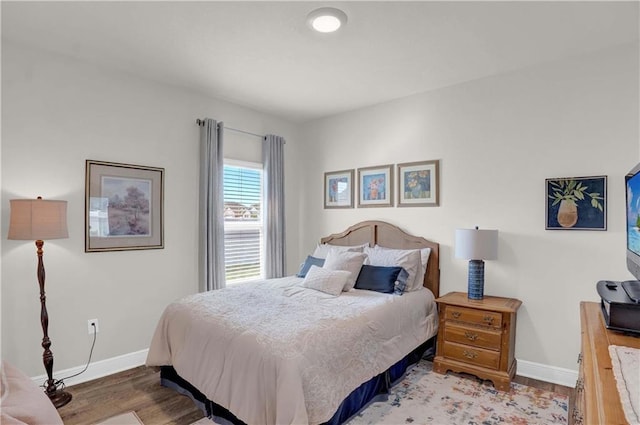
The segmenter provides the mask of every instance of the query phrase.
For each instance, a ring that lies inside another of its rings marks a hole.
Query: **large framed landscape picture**
[[[85,222],[85,252],[91,252],[148,249],[156,249],[163,248],[163,185],[164,169],[155,167],[87,160],[86,165]]]

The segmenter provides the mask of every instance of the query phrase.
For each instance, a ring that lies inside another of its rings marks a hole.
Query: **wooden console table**
[[[581,302],[580,306],[581,324],[581,353],[578,360],[579,364],[579,376],[576,386],[576,401],[571,413],[574,424],[627,424],[620,400],[615,378],[613,373],[611,360],[608,349],[609,345],[615,345],[636,348],[640,348],[640,337],[629,336],[619,332],[606,329],[599,303],[591,302]]]

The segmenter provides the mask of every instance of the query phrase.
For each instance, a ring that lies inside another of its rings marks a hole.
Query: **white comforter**
[[[355,388],[388,368],[437,332],[437,313],[432,293],[425,289],[398,296],[363,290],[344,292],[338,297],[298,286],[302,279],[293,277],[230,286],[222,290],[202,293],[187,297],[168,306],[161,317],[151,343],[146,363],[150,366],[173,365],[178,374],[200,390],[206,397],[229,410],[247,424],[318,424],[330,419],[340,404]]]

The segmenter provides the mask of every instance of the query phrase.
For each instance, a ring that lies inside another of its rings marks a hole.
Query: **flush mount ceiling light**
[[[307,17],[307,24],[316,31],[323,33],[328,33],[336,31],[347,22],[347,15],[342,11],[338,9],[329,7],[324,7],[312,11]]]

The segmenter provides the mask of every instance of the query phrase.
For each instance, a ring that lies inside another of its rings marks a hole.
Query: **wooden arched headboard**
[[[405,232],[396,226],[382,221],[364,221],[349,227],[343,232],[331,235],[321,238],[320,242],[343,246],[360,245],[368,243],[371,248],[377,244],[383,247],[398,249],[410,249],[431,248],[431,252],[428,260],[428,264],[424,279],[423,286],[431,290],[435,297],[439,297],[440,276],[439,261],[439,244],[428,240],[422,237],[410,235]]]

